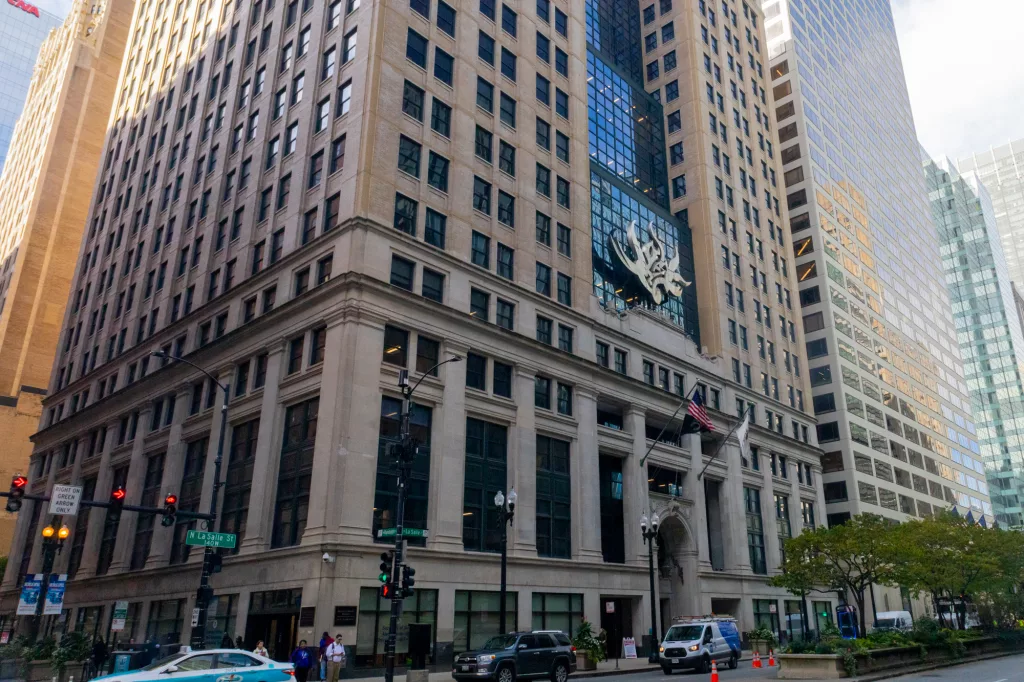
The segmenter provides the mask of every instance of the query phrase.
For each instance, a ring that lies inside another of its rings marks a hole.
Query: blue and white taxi
[[[259,655],[236,649],[212,649],[192,651],[186,647],[183,651],[160,659],[138,670],[108,675],[97,678],[108,682],[283,682],[294,682],[294,664],[274,661]]]

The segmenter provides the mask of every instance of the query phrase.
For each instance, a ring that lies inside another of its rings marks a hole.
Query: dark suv
[[[458,654],[453,663],[453,679],[458,680],[492,680],[496,682],[513,682],[517,677],[528,678],[548,677],[554,682],[566,682],[568,675],[576,670],[575,650],[566,634],[559,631],[536,631],[495,636],[488,640],[481,649]]]

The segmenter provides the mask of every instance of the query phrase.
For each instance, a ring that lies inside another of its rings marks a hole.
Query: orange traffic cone
[[[755,651],[753,657],[752,667],[755,669],[759,669],[762,668],[762,663],[760,659],[759,653]]]
[[[768,665],[769,667],[773,667],[775,666],[775,662],[773,652],[773,650],[770,650],[769,655]]]
[[[719,682],[719,676],[716,662],[712,661],[710,682]]]

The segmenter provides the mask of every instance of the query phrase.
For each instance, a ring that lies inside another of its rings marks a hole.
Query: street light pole
[[[162,350],[152,351],[153,356],[186,364],[206,375],[224,393],[221,409],[221,419],[216,456],[214,462],[214,479],[209,509],[208,530],[214,532],[218,505],[219,490],[221,486],[221,474],[230,394],[229,385],[221,383],[215,376],[205,369],[183,358],[172,355]],[[204,549],[200,583],[196,593],[196,608],[198,612],[197,625],[191,629],[190,645],[194,649],[201,649],[205,647],[206,616],[212,592],[209,584],[214,554],[213,547],[206,545]]]
[[[652,647],[648,657],[650,662],[655,663],[659,662],[659,644],[657,617],[657,611],[653,554],[654,542],[657,537],[660,520],[655,512],[649,521],[646,514],[642,515],[640,522],[642,537],[648,548],[650,593],[651,607],[651,637]]]
[[[60,525],[59,531],[55,529],[53,524],[49,524],[42,529],[42,573],[43,577],[36,606],[36,612],[32,620],[31,633],[31,638],[34,639],[38,633],[44,613],[47,594],[51,580],[51,576],[56,555],[62,550],[64,542],[70,532],[67,526],[61,524],[61,517],[56,517],[55,522]]]
[[[499,634],[506,634],[506,623],[507,565],[507,528],[512,527],[515,513],[515,507],[517,499],[517,493],[511,487],[507,500],[500,489],[495,495],[494,502],[498,510],[498,516],[501,527],[501,553],[500,586],[499,627]]]
[[[399,442],[394,449],[397,453],[398,472],[397,481],[398,498],[396,502],[394,565],[391,576],[391,603],[388,633],[385,642],[385,682],[393,682],[394,675],[397,633],[397,627],[402,602],[401,581],[402,566],[404,562],[403,552],[404,519],[407,485],[416,451],[416,445],[410,435],[410,425],[413,394],[423,380],[441,366],[448,363],[461,361],[461,356],[452,356],[430,367],[410,388],[408,371],[404,369],[399,372],[399,383],[402,393]]]

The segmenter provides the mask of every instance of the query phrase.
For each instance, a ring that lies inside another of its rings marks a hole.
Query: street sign
[[[204,546],[233,549],[236,545],[237,538],[236,534],[201,531],[197,530],[189,530],[186,537],[186,544],[194,546]]]
[[[116,601],[114,606],[113,615],[111,626],[111,631],[122,631],[125,629],[128,609],[128,601]]]
[[[610,614],[615,614],[615,601],[605,601],[605,613]]]
[[[197,627],[199,623],[200,615],[200,608],[196,607],[192,611],[191,623],[191,627]]]
[[[624,657],[627,659],[636,659],[637,655],[635,639],[631,637],[625,637],[623,640],[623,645]]]
[[[83,486],[63,485],[57,484],[53,486],[50,503],[49,513],[53,515],[61,515],[76,516],[82,496]]]
[[[403,538],[424,538],[428,537],[428,532],[426,529],[410,528],[403,528]],[[377,533],[377,538],[394,538],[397,534],[397,528],[391,527],[393,528],[379,529]]]

